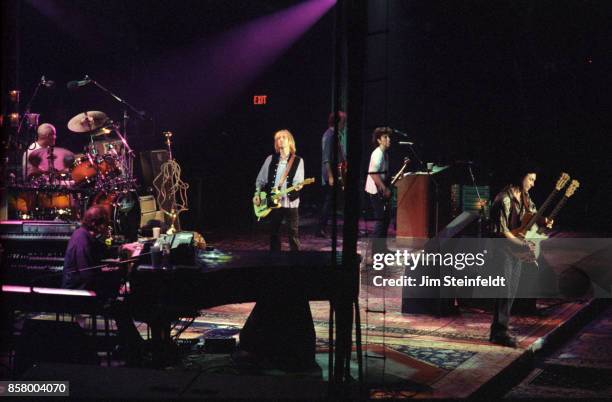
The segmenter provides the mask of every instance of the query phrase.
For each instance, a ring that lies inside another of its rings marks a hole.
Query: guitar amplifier
[[[143,196],[139,197],[139,200],[141,213],[155,212],[157,209],[156,203],[155,199],[153,195],[146,195],[148,196]]]
[[[150,220],[157,220],[163,223],[165,222],[165,214],[161,211],[153,211],[151,212],[141,213],[140,226],[141,228],[147,224]]]
[[[152,195],[145,196],[139,197],[140,209],[141,213],[140,226],[141,227],[145,226],[150,220],[157,220],[161,222],[165,222],[165,214],[161,211],[157,210],[155,197]]]

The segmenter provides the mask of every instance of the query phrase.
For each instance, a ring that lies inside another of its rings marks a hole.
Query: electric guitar
[[[556,186],[536,213],[526,212],[522,219],[521,226],[511,231],[514,236],[525,239],[528,233],[532,230],[537,221],[539,221],[542,217],[544,212],[558,193],[563,189],[570,179],[570,176],[566,173],[562,173],[556,184]],[[536,230],[533,230],[534,233]]]
[[[522,219],[521,226],[511,231],[512,234],[517,237],[525,240],[534,244],[535,248],[534,252],[536,259],[539,257],[540,251],[540,246],[539,242],[548,238],[548,237],[538,232],[539,228],[536,224],[543,216],[543,212],[547,209],[555,197],[566,185],[570,179],[570,176],[566,173],[562,173],[554,188],[545,201],[536,213],[526,212]],[[518,253],[519,258],[525,258],[524,253]]]
[[[315,178],[309,178],[284,190],[280,190],[276,188],[272,189],[270,195],[263,191],[256,193],[260,199],[259,205],[253,204],[254,212],[258,221],[262,218],[267,216],[273,209],[280,208],[280,201],[281,197],[291,192],[296,191],[301,187],[315,182]]]
[[[573,179],[572,181],[566,190],[564,195],[559,201],[549,216],[549,219],[553,219],[557,216],[559,212],[563,207],[569,198],[573,195],[580,185],[579,181]],[[539,235],[544,233],[544,228],[539,228],[538,231]]]

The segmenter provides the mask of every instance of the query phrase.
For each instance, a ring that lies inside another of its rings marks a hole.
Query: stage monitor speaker
[[[440,297],[440,287],[403,287],[402,298],[402,313],[411,314],[430,314],[438,316],[445,316],[456,313],[455,299]],[[425,252],[436,252],[445,249],[449,240],[461,234],[471,223],[476,221],[479,217],[478,213],[465,211],[450,222],[444,229],[439,232],[437,236],[429,240],[424,247]],[[434,272],[439,275],[439,271],[429,266],[427,270],[419,269],[423,267],[418,267],[411,272],[408,266],[404,275],[417,278],[417,282],[420,283],[420,279],[417,274],[425,271],[430,278],[435,278]]]
[[[259,298],[240,332],[240,349],[260,358],[265,358],[277,368],[292,370],[301,370],[316,367],[315,355],[316,351],[316,340],[314,326],[310,307],[307,299],[299,294],[274,295],[274,296]]]

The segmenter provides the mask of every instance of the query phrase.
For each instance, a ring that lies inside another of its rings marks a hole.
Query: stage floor
[[[461,398],[472,396],[503,396],[503,388],[496,385],[506,377],[511,377],[517,366],[552,342],[557,341],[586,316],[597,302],[592,299],[566,301],[552,300],[538,300],[541,316],[512,316],[511,327],[519,343],[516,349],[491,344],[488,339],[492,317],[486,302],[480,300],[459,307],[457,314],[444,317],[401,313],[401,294],[396,292],[374,293],[363,286],[359,297],[365,380],[369,395],[375,397]],[[174,368],[221,374],[250,375],[267,375],[291,378],[326,380],[328,364],[329,302],[310,302],[317,338],[317,361],[321,369],[302,373],[286,373],[266,366],[244,369],[233,362],[229,355],[204,354],[200,349],[194,348]],[[255,303],[243,303],[222,306],[203,310],[187,330],[181,334],[180,339],[199,341],[210,338],[237,337]],[[269,247],[264,225],[257,225],[241,233],[236,231],[204,233],[208,244],[222,250],[265,250]],[[314,236],[312,225],[307,222],[301,229],[302,251],[331,251],[331,240]],[[359,252],[366,256],[367,238],[363,236],[358,243]],[[365,264],[366,258],[359,269],[363,278],[371,269]],[[351,363],[351,373],[354,378],[358,376],[356,358]],[[361,222],[360,230],[363,234],[368,228]],[[139,325],[141,332],[146,334],[146,325]],[[282,248],[287,249],[286,238]],[[343,244],[339,239],[338,248]]]
[[[485,301],[480,300],[460,308],[458,314],[445,317],[401,313],[401,294],[397,292],[374,293],[362,286],[360,297],[362,340],[366,357],[364,361],[365,376],[372,396],[465,397],[472,395],[486,385],[490,384],[523,357],[539,350],[557,333],[587,310],[593,301],[588,299],[570,301],[540,300],[537,305],[543,316],[512,316],[511,327],[519,343],[516,349],[491,344],[488,339],[492,316]],[[182,337],[199,338],[237,336],[253,307],[253,302],[205,309]],[[207,236],[207,242],[222,250],[267,250],[268,240],[264,227],[256,226],[249,231],[226,236],[218,232]],[[318,361],[323,379],[327,378],[327,365],[329,304],[325,302],[310,302],[317,338]],[[308,224],[300,233],[302,250],[331,251],[331,240],[315,237]],[[359,241],[358,247],[362,255],[366,255],[367,237]],[[197,357],[193,355],[186,365],[202,366]],[[363,263],[361,267],[362,280],[370,268]],[[357,377],[356,361],[352,363],[352,376]],[[362,221],[359,228],[362,233],[367,229]],[[367,312],[373,310],[378,311],[385,310],[386,314]],[[340,250],[342,242],[340,238],[337,245]]]

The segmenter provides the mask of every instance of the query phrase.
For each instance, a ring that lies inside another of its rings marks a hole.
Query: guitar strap
[[[277,187],[277,188],[281,189],[283,185],[287,178],[290,171],[295,158],[295,154],[291,154],[291,156],[289,160],[281,178]]]

